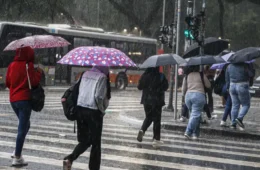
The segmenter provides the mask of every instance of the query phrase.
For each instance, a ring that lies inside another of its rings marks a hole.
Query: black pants
[[[153,139],[160,140],[161,123],[161,120],[162,106],[145,105],[144,104],[144,108],[146,116],[146,117],[141,128],[141,131],[142,129],[144,133],[147,129],[148,129],[152,122],[153,122]]]
[[[207,101],[210,113],[214,112],[213,111],[213,95],[212,97],[213,91],[211,87],[209,90],[208,88],[207,94],[208,98],[207,96],[208,100],[209,101]]]
[[[101,157],[101,139],[103,123],[103,115],[101,111],[80,107],[78,109],[78,117],[77,122],[78,128],[77,135],[79,144],[77,145],[72,153],[63,159],[67,159],[72,162],[75,160],[91,146],[92,146],[90,156],[89,165],[89,169],[92,170],[98,170],[100,169]]]

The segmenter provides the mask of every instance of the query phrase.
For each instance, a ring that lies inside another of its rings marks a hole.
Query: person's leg
[[[141,130],[145,133],[146,130],[148,129],[152,122],[152,117],[153,107],[150,105],[144,105],[144,108],[146,117],[141,128]]]
[[[197,137],[199,137],[200,133],[200,124],[201,114],[203,110],[203,108],[206,102],[205,95],[201,93],[195,93],[195,95],[193,99],[192,100],[193,105],[192,106],[193,120],[191,126],[193,127],[193,131],[192,134]]]
[[[154,139],[160,141],[161,127],[161,121],[162,107],[160,106],[156,106],[155,108],[154,106],[153,115],[153,129]]]
[[[92,170],[98,170],[100,169],[101,159],[101,141],[103,122],[103,113],[95,110],[96,111],[92,111],[90,117],[88,121],[90,130],[91,138],[91,144],[92,146],[90,156],[89,165],[89,169]]]
[[[237,118],[240,106],[240,102],[238,96],[238,95],[236,87],[238,85],[234,84],[231,84],[230,87],[230,94],[232,102],[231,117],[232,121],[232,125],[235,126],[236,126],[236,122],[235,119]]]
[[[243,119],[248,112],[248,111],[250,107],[250,100],[249,85],[247,84],[241,84],[240,86],[239,84],[238,91],[238,97],[242,106],[242,107],[237,118],[238,119],[239,119],[242,123]]]
[[[32,108],[31,110],[31,105],[29,101],[21,101],[16,103],[17,108],[19,111],[18,110],[19,119],[18,132],[16,142],[15,155],[18,159],[21,156],[24,143],[26,135],[27,135],[30,125],[30,119]]]
[[[72,153],[64,158],[64,160],[69,160],[70,162],[70,164],[72,164],[74,160],[75,160],[90,147],[91,143],[90,138],[89,126],[87,121],[88,117],[87,115],[90,114],[84,108],[80,107],[78,108],[77,119],[77,132],[78,144],[75,148]]]
[[[189,110],[190,114],[190,118],[186,129],[185,134],[188,134],[186,135],[191,136],[192,134],[192,130],[191,123],[189,123],[193,120],[191,120],[192,118],[191,113],[192,115],[192,101],[193,93],[187,92],[189,93],[186,93],[185,101],[186,105]]]
[[[227,117],[231,115],[232,103],[231,97],[228,93],[226,100],[226,105],[222,119],[222,121],[226,122],[227,118]]]
[[[210,114],[213,113],[214,109],[213,102],[213,96],[212,95],[213,91],[211,87],[208,91],[208,105],[210,113]]]

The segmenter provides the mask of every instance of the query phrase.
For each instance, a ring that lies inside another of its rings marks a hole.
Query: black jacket
[[[159,71],[146,71],[141,77],[139,81],[138,88],[139,90],[143,90],[141,101],[141,104],[148,105],[154,105],[161,106],[165,105],[165,92],[168,88],[168,82],[164,74],[157,72]]]

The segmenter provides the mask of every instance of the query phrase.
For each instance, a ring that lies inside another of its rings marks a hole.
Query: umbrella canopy
[[[31,36],[20,39],[13,41],[9,44],[8,44],[4,50],[5,51],[15,50],[22,47],[26,47],[28,46],[34,49],[39,48],[44,48],[61,47],[70,45],[70,43],[68,41],[61,37],[49,35],[33,35],[35,36]]]
[[[140,68],[144,68],[155,67],[169,65],[181,64],[186,63],[186,60],[179,56],[180,55],[172,54],[163,54],[159,55],[155,55],[150,57],[146,60],[144,62],[140,67]]]
[[[181,66],[185,66],[200,65],[209,65],[217,63],[225,63],[225,60],[219,57],[215,56],[208,55],[206,56],[200,56],[188,58],[186,59],[187,63],[181,65]]]
[[[60,60],[56,63],[63,64],[71,65],[86,66],[117,66],[132,67],[136,67],[136,64],[124,53],[119,50],[113,48],[109,48],[96,46],[82,46],[84,47],[79,47],[72,50],[68,53]]]
[[[229,62],[234,63],[239,63],[243,62],[250,61],[252,60],[260,57],[260,48],[258,47],[249,47],[238,51],[228,59]]]
[[[207,55],[217,55],[224,50],[228,48],[229,41],[221,39],[219,39],[214,37],[210,37],[205,39],[204,48],[204,53]],[[186,58],[199,55],[200,51],[200,47],[199,47],[198,43],[195,43],[189,47],[185,52],[183,56],[183,58]]]

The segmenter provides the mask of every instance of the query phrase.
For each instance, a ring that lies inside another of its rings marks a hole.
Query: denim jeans
[[[197,92],[188,92],[186,93],[185,102],[190,112],[190,118],[187,126],[186,131],[185,133],[189,135],[194,135],[198,137],[200,132],[200,125],[201,113],[203,112],[203,108],[206,102],[205,94],[204,94]]]
[[[230,86],[230,93],[232,101],[232,111],[231,109],[232,124],[234,125],[236,124],[235,119],[239,119],[242,121],[244,117],[247,113],[250,107],[250,97],[249,88],[249,84],[245,82],[246,83],[231,83]],[[240,106],[241,104],[243,106],[239,112]]]
[[[22,151],[25,139],[26,136],[30,128],[30,118],[32,109],[30,101],[18,101],[16,102],[12,102],[11,105],[18,118],[19,122],[18,128],[18,132],[16,140],[15,156],[21,156]]]

